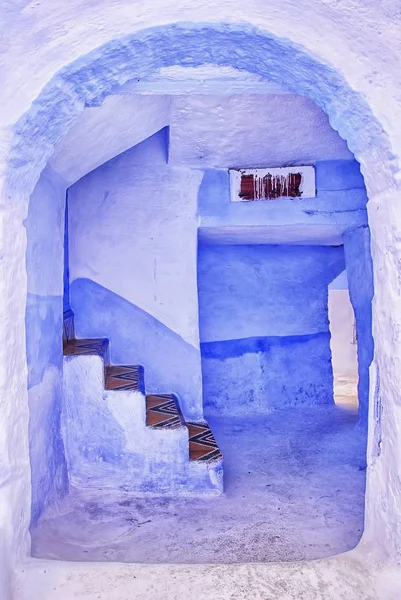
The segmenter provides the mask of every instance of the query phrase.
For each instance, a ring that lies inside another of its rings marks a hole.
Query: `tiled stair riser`
[[[64,356],[64,403],[62,417],[63,434],[71,483],[79,486],[126,490],[141,493],[220,493],[222,489],[222,460],[216,460],[212,462],[190,461],[188,447],[188,428],[182,424],[176,427],[154,428],[146,425],[146,403],[144,394],[140,391],[118,389],[106,390],[104,364],[101,356],[85,354]]]
[[[104,376],[104,372],[110,362],[110,357],[109,344],[107,338],[93,340],[83,339],[78,340],[74,339],[69,341],[64,345],[63,353],[65,357],[75,358],[81,356],[93,356],[102,360],[103,368],[103,378]]]
[[[123,391],[121,390],[130,391],[139,391],[145,394],[144,379],[144,372],[142,367],[134,365],[129,366],[106,366],[104,373],[105,377],[105,388],[108,390]]]

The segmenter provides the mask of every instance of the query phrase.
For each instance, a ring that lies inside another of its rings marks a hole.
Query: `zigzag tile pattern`
[[[177,400],[173,394],[159,394],[155,395],[146,395],[146,424],[151,427],[156,428],[175,428],[185,425]]]
[[[223,457],[211,430],[207,424],[193,423],[186,423],[189,430],[189,454],[191,460],[209,461],[222,459]]]
[[[112,365],[105,368],[105,387],[109,390],[127,390],[144,392],[143,373],[143,367],[135,365],[119,366]]]
[[[108,345],[108,339],[77,339],[69,340],[64,347],[64,355],[68,356],[75,355],[97,355],[102,356],[106,353]]]
[[[212,432],[206,423],[186,423],[183,418],[177,398],[172,394],[155,394],[146,396],[146,424],[155,429],[187,427],[189,432],[189,460],[212,461],[219,460],[223,458]],[[65,356],[96,355],[108,360],[108,339],[75,339],[74,326],[74,312],[70,310],[64,313],[63,326],[63,352]],[[124,390],[139,391],[145,395],[144,376],[143,367],[135,365],[105,365],[105,388],[109,390]]]

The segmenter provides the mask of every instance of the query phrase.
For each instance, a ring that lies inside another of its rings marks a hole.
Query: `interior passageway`
[[[358,369],[356,320],[349,293],[346,270],[344,271],[329,285],[328,298],[328,308],[331,338],[330,345],[332,357],[334,396],[336,405],[346,407],[357,412],[358,408]]]
[[[32,550],[35,557],[75,560],[157,563],[237,563],[318,559],[352,549],[363,532],[364,504],[369,347],[353,375],[362,408],[334,405],[327,286],[348,267],[360,333],[369,339],[371,285],[365,186],[357,161],[319,108],[305,98],[276,87],[251,94],[224,95],[217,76],[213,84],[220,94],[182,94],[170,99],[154,94],[149,104],[131,90],[85,113],[52,156],[52,168],[66,168],[73,183],[68,189],[65,227],[61,224],[65,195],[54,183],[51,169],[44,172],[32,197],[27,225],[31,307],[27,314],[28,369],[36,386],[29,389],[33,424],[38,403],[48,396],[48,386],[37,363],[55,378],[54,406],[37,420],[54,419],[61,444],[48,440],[54,467],[49,476],[49,490],[55,480],[61,489],[52,502],[43,499],[42,463],[35,449],[35,430],[30,438],[33,488]],[[130,110],[155,111],[159,115],[130,148],[81,177],[81,162],[64,159],[66,146],[79,136],[89,141],[102,119],[110,121],[118,105]],[[231,201],[229,166],[312,164],[316,195],[247,203]],[[87,358],[60,352],[61,325],[57,297],[44,329],[40,303],[51,302],[35,294],[38,277],[46,279],[51,296],[54,272],[41,266],[50,242],[43,212],[53,210],[58,200],[57,227],[59,250],[64,239],[64,324],[73,317],[80,355],[90,354],[91,339],[108,346],[104,355]],[[208,422],[224,458],[224,468],[191,464],[185,428],[179,431],[180,417],[170,411],[178,403],[186,423]],[[171,401],[162,422],[176,421],[176,431],[150,432],[143,405],[151,395],[162,405],[168,394]],[[106,356],[118,370],[129,371],[133,378],[104,386]],[[43,331],[38,359],[36,331]],[[342,330],[332,321],[332,334]],[[277,141],[266,146],[266,136]]]

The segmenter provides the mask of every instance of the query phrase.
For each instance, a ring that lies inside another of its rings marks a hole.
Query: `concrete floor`
[[[356,426],[356,411],[352,402],[346,402],[345,406],[304,408],[285,410],[261,417],[220,419],[209,417],[209,421],[225,457],[225,495],[214,498],[179,497],[134,497],[120,491],[106,494],[72,490],[59,506],[50,508],[32,534],[32,548],[34,557],[86,561],[113,561],[147,563],[229,563],[306,560],[333,555],[353,548],[359,541],[363,528],[365,477],[365,436]]]

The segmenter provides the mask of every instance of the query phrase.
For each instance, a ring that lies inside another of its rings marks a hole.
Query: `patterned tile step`
[[[134,365],[120,366],[113,365],[105,367],[105,388],[109,390],[130,390],[144,392],[144,372],[143,367]]]
[[[156,395],[146,395],[146,424],[151,427],[156,428],[174,428],[186,425],[185,424],[176,397],[172,394],[160,394]]]
[[[219,448],[211,430],[207,424],[193,423],[186,423],[189,430],[189,450],[190,460],[209,461],[223,459],[222,454]]]
[[[75,355],[95,355],[104,356],[107,352],[109,341],[108,339],[74,339],[68,341],[64,347],[63,351],[64,355],[68,356]]]
[[[155,428],[175,428],[187,425],[189,433],[189,460],[212,461],[219,460],[223,458],[214,436],[207,424],[197,423],[185,423],[176,397],[172,394],[146,395],[146,425]],[[126,365],[120,366],[113,365],[105,367],[105,388],[109,390],[132,390],[144,393],[144,372],[143,367],[135,365]],[[65,356],[84,355],[93,355],[106,356],[108,350],[109,340],[105,338],[101,339],[70,339],[65,343],[63,351]]]

